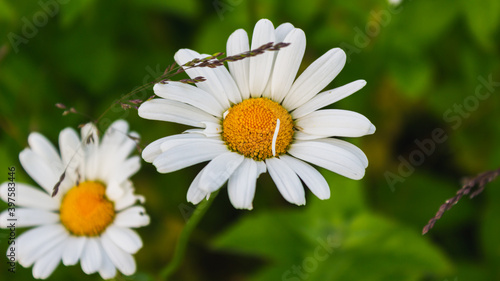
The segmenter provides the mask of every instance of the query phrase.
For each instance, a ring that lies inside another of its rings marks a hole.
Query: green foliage
[[[390,61],[390,69],[391,75],[395,78],[398,89],[401,89],[409,98],[414,99],[418,98],[426,93],[426,89],[430,86],[433,75],[433,70],[430,62],[424,57],[415,55],[416,56],[404,56]],[[413,67],[408,67],[409,64]]]
[[[493,183],[491,189],[486,193],[488,197],[485,201],[486,201],[487,208],[481,218],[481,235],[482,239],[481,247],[482,245],[482,250],[488,258],[490,264],[498,264],[500,261],[500,243],[498,240],[500,233],[500,225],[498,222],[498,214],[500,211],[500,206],[496,203],[500,198],[500,193],[499,189],[500,185],[497,183]],[[497,276],[500,274],[500,270],[496,267],[492,267],[492,276]]]
[[[159,10],[163,11],[168,14],[175,16],[178,16],[186,18],[193,18],[198,15],[200,11],[200,7],[199,3],[195,0],[172,1],[154,0],[145,0],[143,1],[135,1],[133,4],[141,8],[145,8]]]
[[[4,21],[11,21],[13,20],[15,16],[15,12],[14,11],[10,5],[6,0],[0,0],[0,19],[2,19]]]
[[[314,199],[305,210],[283,211],[273,211],[246,217],[231,227],[215,240],[214,245],[217,249],[258,256],[266,261],[267,267],[255,274],[250,280],[401,280],[419,280],[426,275],[443,276],[450,273],[451,266],[443,254],[421,236],[408,228],[397,224],[373,213],[362,203],[360,183],[329,177],[332,188],[332,200],[325,202]]]
[[[93,0],[72,0],[62,5],[61,18],[60,20],[62,25],[66,27],[73,24],[78,20],[86,17],[90,13],[92,9],[95,5],[97,1]]]
[[[348,55],[348,63],[328,89],[359,79],[369,82],[364,89],[330,107],[357,111],[368,117],[378,129],[373,136],[347,140],[361,147],[371,162],[362,181],[347,180],[330,172],[322,171],[330,184],[332,194],[330,200],[320,201],[307,191],[307,205],[303,207],[290,206],[281,196],[267,174],[258,180],[253,212],[239,211],[231,207],[224,188],[193,235],[184,264],[172,280],[407,280],[429,281],[498,280],[500,275],[499,208],[500,193],[498,181],[488,184],[485,191],[474,199],[464,198],[442,217],[428,235],[421,236],[421,230],[443,202],[460,188],[460,178],[500,167],[499,83],[500,79],[500,1],[405,0],[396,8],[383,0],[330,1],[236,0],[201,1],[141,0],[119,1],[71,0],[12,1],[0,0],[0,170],[16,165],[18,182],[34,183],[19,165],[18,154],[26,147],[29,133],[37,130],[56,144],[60,130],[94,120],[122,96],[161,75],[179,48],[188,48],[207,54],[225,51],[227,37],[236,29],[243,28],[251,35],[256,20],[268,17],[275,26],[288,21],[306,31],[307,47],[300,71],[331,48],[342,47]],[[135,255],[139,271],[132,277],[118,276],[116,280],[157,280],[160,270],[171,260],[177,238],[185,223],[185,215],[194,207],[186,202],[186,191],[202,165],[167,174],[158,174],[152,165],[143,162],[141,171],[133,178],[137,193],[146,195],[146,208],[152,219],[151,225],[138,230],[145,246]],[[142,147],[161,137],[182,132],[185,126],[140,119],[134,109],[123,111],[119,105],[112,108],[104,118],[124,118],[142,136]],[[428,139],[435,128],[443,128],[448,140],[438,144],[408,176],[400,172],[401,158],[408,160],[411,153],[421,150],[414,141]],[[84,275],[79,266],[60,266],[49,280],[100,280],[98,274]],[[59,101],[91,117],[76,115],[61,116],[62,111],[53,106]],[[15,279],[32,280],[31,269],[18,266]],[[392,187],[383,175],[389,171],[403,178]],[[147,99],[154,93],[148,88],[130,98]],[[307,278],[292,270],[300,266]],[[6,264],[1,260],[0,272],[6,272]],[[0,243],[5,246],[2,236],[7,230],[0,230]],[[485,79],[495,81],[486,86]],[[188,78],[183,74],[173,79]]]
[[[479,43],[488,48],[492,48],[495,46],[493,38],[500,22],[500,2],[493,0],[483,0],[479,2],[460,1],[467,20],[467,26],[472,32],[474,36],[479,42]]]

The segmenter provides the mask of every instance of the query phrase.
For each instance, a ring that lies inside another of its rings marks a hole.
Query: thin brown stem
[[[483,191],[486,184],[492,181],[497,178],[500,174],[500,167],[499,169],[490,171],[484,172],[480,174],[475,177],[469,178],[464,178],[462,181],[462,188],[457,191],[455,196],[445,201],[444,205],[441,205],[438,211],[434,217],[430,219],[428,223],[424,227],[421,234],[426,234],[429,230],[433,228],[436,222],[442,217],[444,213],[450,209],[464,196],[470,194],[469,198],[473,198],[479,194]],[[473,192],[474,187],[478,187],[474,190]]]

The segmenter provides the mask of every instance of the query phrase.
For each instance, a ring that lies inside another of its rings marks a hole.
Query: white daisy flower
[[[227,44],[227,55],[231,56],[257,48],[269,42],[286,42],[292,44],[276,52],[268,51],[260,55],[229,63],[229,71],[223,66],[215,68],[193,68],[185,71],[191,78],[202,76],[207,80],[194,86],[176,82],[154,85],[154,93],[160,97],[143,103],[139,108],[139,116],[144,118],[178,123],[196,127],[181,134],[161,138],[148,145],[141,155],[145,161],[153,163],[159,173],[169,173],[205,161],[210,161],[195,178],[188,190],[187,200],[196,204],[219,188],[227,181],[230,201],[235,208],[251,209],[256,187],[256,179],[267,170],[284,198],[289,202],[299,205],[305,204],[305,194],[301,179],[320,200],[329,198],[330,192],[327,182],[319,172],[306,162],[316,165],[353,179],[361,179],[369,162],[364,153],[354,145],[334,137],[357,137],[374,133],[376,128],[367,118],[355,112],[337,109],[320,109],[348,96],[360,89],[367,83],[363,80],[358,80],[341,87],[319,93],[325,87],[338,75],[346,61],[346,54],[339,48],[331,49],[312,64],[295,80],[305,49],[306,41],[304,32],[287,22],[275,29],[269,20],[263,19],[256,24],[250,47],[247,33],[240,28],[229,37]],[[194,59],[208,57],[188,49],[180,49],[175,56],[176,63],[182,65]]]
[[[142,241],[138,234],[132,229],[147,225],[150,219],[142,206],[133,206],[137,201],[144,202],[144,198],[134,194],[134,188],[129,178],[140,169],[140,160],[138,156],[128,157],[135,147],[135,141],[128,137],[128,124],[120,119],[111,125],[100,142],[94,125],[88,124],[81,129],[82,140],[72,128],[66,128],[59,135],[60,154],[56,149],[45,137],[38,133],[31,133],[28,139],[30,147],[21,152],[19,158],[24,169],[44,190],[20,182],[15,184],[15,208],[16,227],[35,227],[18,236],[15,243],[17,261],[24,267],[33,266],[33,277],[45,280],[55,269],[61,260],[64,265],[75,265],[79,260],[83,271],[87,274],[99,272],[103,279],[114,278],[117,269],[125,275],[131,275],[136,271],[136,265],[133,256],[142,246]],[[10,213],[6,209],[0,216],[0,226],[6,228],[12,223]],[[8,200],[8,183],[3,183],[0,187],[0,196],[6,203]],[[51,197],[54,187],[64,172],[65,176],[55,197]],[[138,137],[135,133],[129,134]]]
[[[388,0],[389,4],[393,5],[394,6],[399,6],[397,5],[401,4],[402,0]]]

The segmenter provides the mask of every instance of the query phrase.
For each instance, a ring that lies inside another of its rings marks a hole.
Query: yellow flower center
[[[63,225],[73,234],[79,236],[96,236],[101,234],[112,222],[115,216],[114,204],[105,195],[105,187],[102,183],[91,181],[86,181],[74,187],[68,191],[62,200],[60,208],[60,218]]]
[[[291,115],[279,104],[267,98],[254,98],[245,100],[240,103],[233,106],[229,109],[222,124],[223,131],[222,138],[228,146],[230,150],[237,152],[247,157],[256,160],[262,160],[283,154],[287,151],[293,138],[293,121]]]

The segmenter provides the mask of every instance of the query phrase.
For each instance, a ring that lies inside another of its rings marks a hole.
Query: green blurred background
[[[172,280],[454,280],[500,280],[500,179],[489,184],[484,192],[472,200],[464,198],[441,219],[429,234],[422,236],[421,230],[443,202],[460,188],[460,178],[500,167],[500,119],[498,87],[500,83],[500,2],[496,0],[425,0],[403,1],[400,6],[391,6],[384,0],[329,1],[325,0],[298,1],[200,0],[131,0],[125,1],[61,0],[20,1],[0,0],[0,127],[0,160],[5,181],[9,166],[17,166],[16,181],[33,183],[19,164],[18,153],[27,146],[28,133],[38,130],[56,144],[59,131],[68,126],[76,127],[90,119],[77,115],[61,116],[62,111],[54,106],[58,101],[96,118],[123,95],[161,75],[179,48],[190,48],[205,53],[224,51],[228,35],[242,27],[250,33],[259,18],[268,18],[277,26],[285,21],[305,30],[308,42],[301,70],[332,47],[342,47],[348,54],[348,63],[328,88],[336,87],[357,79],[366,79],[367,87],[332,107],[357,111],[368,117],[378,127],[375,135],[350,140],[365,150],[370,162],[365,179],[353,181],[327,171],[322,171],[331,186],[331,199],[321,202],[308,191],[306,207],[296,207],[285,202],[267,174],[259,178],[253,211],[238,211],[231,206],[224,188],[193,235],[183,265]],[[156,173],[152,165],[144,163],[140,172],[133,177],[137,193],[147,196],[146,207],[152,219],[150,225],[138,230],[145,245],[135,256],[139,268],[133,277],[118,276],[115,280],[156,280],[160,270],[171,259],[177,238],[194,206],[186,202],[187,187],[203,164],[166,175]],[[138,118],[136,110],[125,111],[115,105],[99,125],[102,130],[114,119],[125,118],[141,136],[143,146],[163,136],[182,132],[186,127]],[[65,267],[60,265],[48,280],[100,280],[98,274],[86,276],[79,266]],[[8,272],[4,261],[0,265],[1,280],[32,280],[31,270],[18,266],[15,275]],[[0,230],[0,253],[6,249],[7,230]],[[134,98],[144,99],[152,95],[152,89],[137,93]],[[441,141],[431,141],[435,130],[442,132]]]

